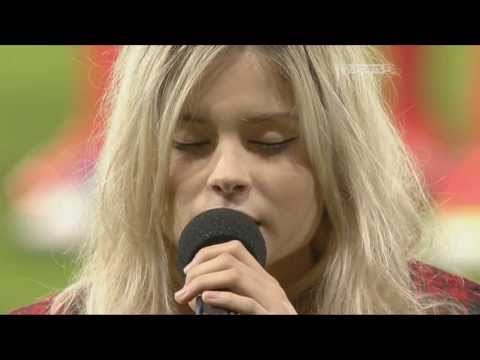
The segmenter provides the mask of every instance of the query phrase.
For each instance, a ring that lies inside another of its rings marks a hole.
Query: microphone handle
[[[235,313],[225,309],[217,307],[215,307],[209,304],[203,302],[203,301],[200,294],[196,299],[196,309],[195,314],[198,315],[235,315]]]

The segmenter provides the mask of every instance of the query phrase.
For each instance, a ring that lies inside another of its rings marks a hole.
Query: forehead
[[[184,119],[201,118],[205,119],[209,118],[222,117],[231,115],[241,119],[250,119],[285,118],[293,113],[294,102],[289,82],[281,76],[278,68],[266,57],[256,51],[245,50],[243,51],[231,51],[216,59],[207,69],[193,88],[184,106]]]

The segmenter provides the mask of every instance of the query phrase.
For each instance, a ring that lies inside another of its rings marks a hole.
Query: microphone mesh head
[[[183,274],[183,268],[192,260],[195,255],[201,248],[234,240],[239,240],[245,247],[262,266],[265,266],[266,260],[266,248],[265,241],[258,227],[253,219],[249,216],[239,211],[226,208],[215,208],[202,213],[197,216],[186,226],[181,235],[178,246],[178,252],[177,267],[181,274]]]

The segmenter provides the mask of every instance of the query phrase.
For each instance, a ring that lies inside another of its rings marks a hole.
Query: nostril
[[[222,192],[228,193],[239,192],[243,191],[245,187],[244,185],[237,185],[233,186],[225,184],[226,185],[219,186],[221,185],[216,185],[215,188],[217,191]]]
[[[224,196],[228,196],[239,195],[247,192],[249,185],[242,181],[226,180],[220,180],[216,181],[212,181],[209,186],[211,190],[220,195]]]

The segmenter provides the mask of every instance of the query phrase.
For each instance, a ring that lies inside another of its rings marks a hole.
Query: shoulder
[[[70,315],[76,315],[81,314],[82,297],[77,294],[73,302],[68,307],[61,306],[59,310],[54,313],[50,311],[52,306],[55,299],[59,294],[52,294],[35,303],[20,307],[9,312],[9,315],[55,315],[59,314]]]
[[[444,296],[460,302],[464,305],[471,314],[480,314],[480,284],[457,275],[452,274],[421,262],[415,261],[410,264],[411,275],[418,292]]]
[[[18,308],[13,310],[8,313],[11,315],[48,315],[51,306],[55,296],[50,296],[38,302]]]

